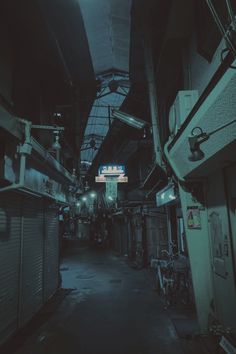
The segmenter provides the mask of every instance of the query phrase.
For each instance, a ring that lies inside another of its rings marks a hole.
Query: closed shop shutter
[[[119,254],[122,254],[122,241],[121,228],[121,224],[119,218],[117,218],[117,224],[116,222],[117,232],[117,250]]]
[[[49,206],[45,208],[45,241],[44,248],[45,252],[44,257],[44,301],[47,301],[50,296],[54,294],[58,287],[59,281],[59,238],[58,215],[58,210],[53,208],[52,210]]]
[[[28,322],[35,313],[39,310],[43,303],[43,271],[44,237],[44,217],[42,201],[37,198],[24,198],[22,226],[23,232],[22,261],[21,289],[20,304],[20,326],[21,326]]]
[[[113,247],[114,251],[118,252],[119,254],[120,250],[120,237],[119,224],[117,220],[114,220],[113,223],[113,231],[112,235],[113,241]]]
[[[127,255],[128,253],[128,222],[127,224],[125,220],[122,220],[121,227],[120,226],[121,230],[122,246],[122,255]]]
[[[150,263],[151,259],[155,259],[157,258],[158,250],[158,218],[156,217],[151,216],[147,216],[146,219],[147,240],[147,244],[148,260]]]
[[[141,214],[138,214],[134,216],[135,236],[136,249],[138,247],[142,247],[142,218]]]
[[[139,262],[142,256],[143,250],[143,240],[142,236],[143,232],[142,227],[142,218],[141,214],[135,214],[133,215],[132,226],[132,239],[133,237],[132,244],[132,248],[133,260],[135,260]]]
[[[160,213],[159,215],[153,216],[147,216],[146,218],[146,222],[147,244],[148,260],[150,263],[151,259],[161,257],[162,255],[161,251],[168,248],[167,224],[167,218],[165,214],[161,215]]]
[[[17,327],[18,305],[18,287],[19,283],[20,261],[21,225],[20,196],[13,193],[11,194],[1,194],[0,197],[0,345],[12,334],[16,331]]]

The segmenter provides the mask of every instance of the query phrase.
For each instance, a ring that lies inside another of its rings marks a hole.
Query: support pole
[[[150,111],[152,124],[152,129],[154,149],[155,163],[162,167],[162,156],[160,136],[160,129],[158,121],[158,107],[156,87],[155,78],[154,67],[153,62],[150,33],[147,30],[144,42],[145,62],[145,68],[148,88],[149,100]]]
[[[108,107],[108,118],[109,130],[111,126],[111,108],[109,104]]]

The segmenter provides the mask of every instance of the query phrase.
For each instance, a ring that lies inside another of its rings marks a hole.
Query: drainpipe
[[[144,41],[145,66],[146,75],[148,87],[150,112],[152,124],[152,129],[154,148],[155,159],[155,163],[160,166],[163,166],[162,157],[161,145],[160,136],[160,127],[158,121],[158,107],[156,87],[155,79],[155,75],[153,61],[150,33],[146,30],[146,37]]]
[[[180,174],[176,165],[174,161],[173,162],[169,154],[168,148],[172,140],[171,137],[166,144],[164,146],[164,153],[167,159],[170,166],[179,182],[183,184],[187,181],[180,175]]]
[[[18,182],[2,188],[0,188],[0,193],[15,190],[24,187],[25,179],[26,161],[26,157],[31,154],[32,149],[31,140],[31,132],[30,134],[31,126],[31,122],[22,119],[18,119],[19,121],[25,125],[25,140],[23,145],[19,146],[18,147],[18,152],[20,156],[20,166],[19,177]]]

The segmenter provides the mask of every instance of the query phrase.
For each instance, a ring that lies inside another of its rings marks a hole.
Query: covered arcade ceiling
[[[89,116],[83,142],[81,149],[81,159],[82,163],[91,164],[112,124],[111,109],[120,107],[129,91],[129,63],[130,41],[130,18],[131,0],[77,0],[80,6],[86,32],[94,70],[99,87],[97,96]]]
[[[82,14],[87,35],[95,74],[99,74],[112,71],[127,72],[129,71],[129,58],[130,36],[130,14],[131,0],[76,0],[79,1]]]

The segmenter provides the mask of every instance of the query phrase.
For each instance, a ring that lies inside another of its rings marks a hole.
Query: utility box
[[[169,125],[170,135],[176,135],[181,126],[184,122],[194,106],[198,99],[198,91],[196,90],[182,90],[184,91],[179,91],[173,104],[170,109],[169,116]]]

